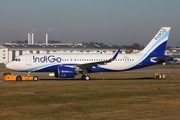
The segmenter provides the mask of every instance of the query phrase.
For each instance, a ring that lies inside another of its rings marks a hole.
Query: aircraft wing
[[[82,68],[80,69],[85,69],[95,67],[99,65],[104,65],[111,62],[115,60],[117,56],[120,51],[120,49],[118,49],[115,53],[113,57],[107,60],[103,61],[94,62],[82,64],[77,65],[77,67]]]

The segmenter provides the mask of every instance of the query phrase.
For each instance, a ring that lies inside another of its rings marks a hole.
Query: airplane
[[[81,79],[85,80],[89,80],[90,78],[91,77],[87,74],[89,73],[102,72],[118,72],[132,70],[141,68],[157,64],[159,64],[166,61],[172,57],[170,57],[164,54],[165,52],[167,42],[170,32],[171,27],[162,27],[159,31],[142,51],[138,53],[134,54],[118,54],[120,53],[120,49],[117,50],[113,55],[111,54],[56,54],[28,54],[19,56],[14,58],[13,60],[6,64],[6,68],[16,71],[24,72],[28,72],[28,76],[31,72],[54,72],[54,76],[57,78],[73,78],[79,73],[83,74],[82,75]]]

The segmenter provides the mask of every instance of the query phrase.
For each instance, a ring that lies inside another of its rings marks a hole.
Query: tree
[[[133,50],[134,49],[140,50],[141,49],[141,45],[138,43],[133,43],[132,46]]]

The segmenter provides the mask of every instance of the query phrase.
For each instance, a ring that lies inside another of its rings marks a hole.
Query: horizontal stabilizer
[[[151,61],[156,62],[161,62],[159,63],[163,62],[170,61],[174,60],[173,57],[167,56],[163,56],[165,57],[156,57],[151,59]]]

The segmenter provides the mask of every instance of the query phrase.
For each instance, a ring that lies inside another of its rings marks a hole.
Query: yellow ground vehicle
[[[8,72],[2,72],[2,80],[9,81],[7,80],[17,81],[30,80],[37,81],[40,79],[36,76],[26,76],[14,75]]]

